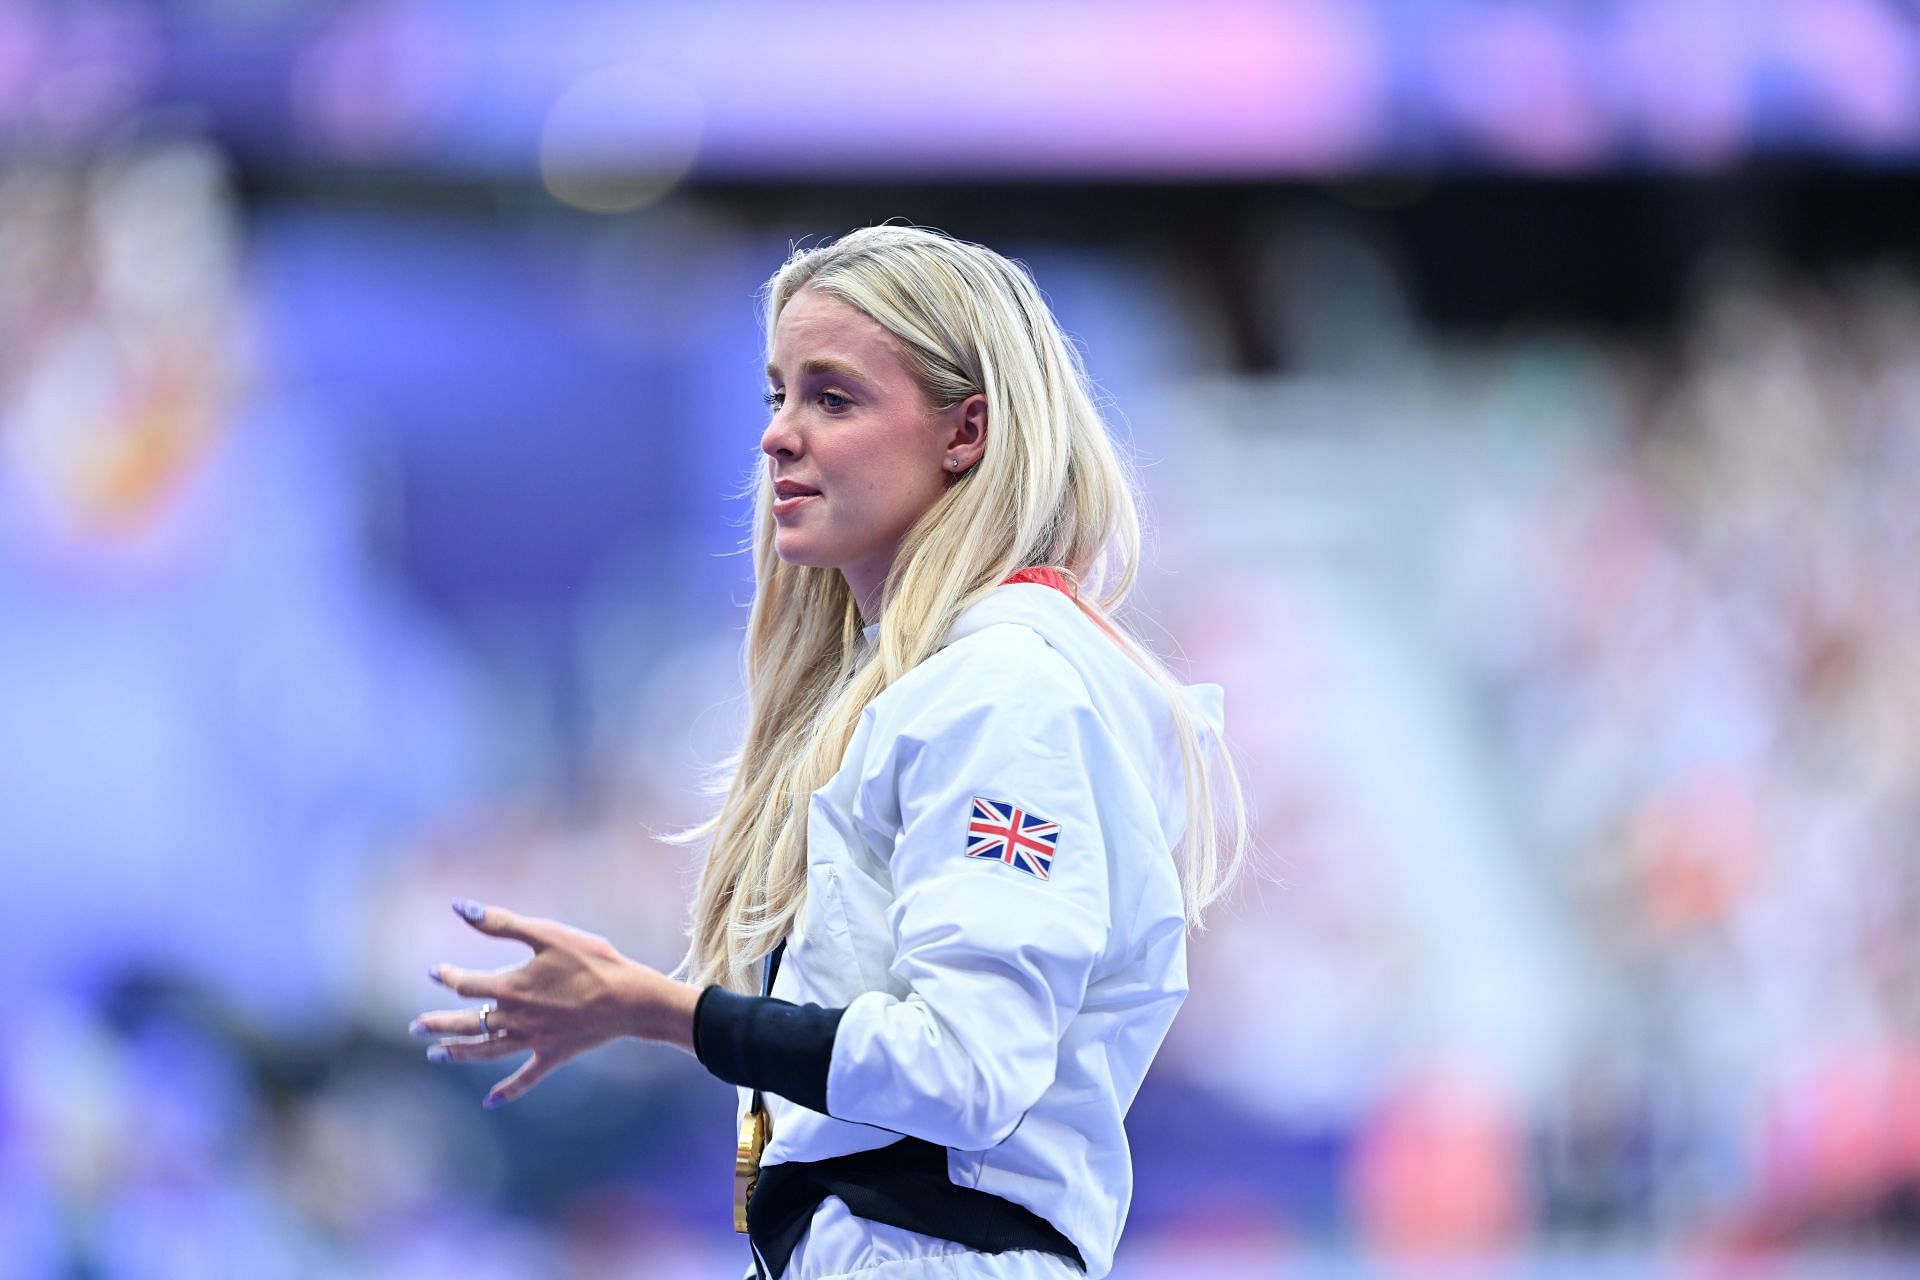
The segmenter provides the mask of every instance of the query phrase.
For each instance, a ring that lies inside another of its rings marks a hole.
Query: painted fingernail
[[[506,1100],[502,1097],[494,1094],[489,1094],[482,1102],[483,1109],[491,1110],[496,1108],[501,1105]]]
[[[438,984],[445,985],[445,981],[441,974],[441,969],[439,965],[429,966],[428,975],[431,980]]]
[[[433,1033],[421,1019],[415,1019],[408,1025],[408,1035],[417,1038],[423,1038],[430,1037]]]
[[[484,918],[485,908],[476,902],[465,899],[456,899],[452,904],[454,910],[470,922],[479,922]]]
[[[429,1062],[438,1063],[445,1063],[451,1060],[448,1049],[441,1045],[435,1045],[427,1050],[427,1058]]]

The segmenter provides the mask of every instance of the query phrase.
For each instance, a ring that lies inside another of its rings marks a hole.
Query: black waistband
[[[1011,1201],[977,1189],[958,1186],[948,1178],[948,1149],[910,1136],[885,1147],[815,1162],[786,1162],[763,1166],[748,1207],[749,1235],[757,1253],[778,1280],[819,1204],[829,1196],[839,1197],[854,1216],[955,1242],[986,1254],[1028,1249],[1061,1255],[1085,1271],[1085,1262],[1076,1246],[1044,1218]]]

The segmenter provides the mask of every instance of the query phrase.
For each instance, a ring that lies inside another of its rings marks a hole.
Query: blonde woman
[[[1185,934],[1235,871],[1244,851],[1238,785],[1218,749],[1218,689],[1184,689],[1107,618],[1135,575],[1139,533],[1128,477],[1092,403],[1080,362],[1027,273],[995,252],[921,229],[883,225],[792,255],[766,287],[769,405],[757,506],[756,591],[745,650],[751,716],[698,888],[684,982],[626,959],[603,938],[464,901],[455,908],[478,929],[534,948],[525,965],[487,975],[438,966],[434,977],[483,1008],[425,1014],[414,1026],[438,1062],[533,1055],[485,1099],[488,1107],[518,1097],[571,1057],[624,1034],[678,1045],[741,1091],[738,1224],[749,1233],[755,1273],[775,1277],[1048,1277],[1108,1273],[1133,1184],[1122,1119],[1185,994]]]

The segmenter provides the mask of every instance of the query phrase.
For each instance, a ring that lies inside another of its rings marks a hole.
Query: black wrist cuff
[[[820,1113],[827,1113],[826,1094],[833,1044],[844,1008],[829,1009],[815,1004],[800,1005],[766,996],[744,996],[712,984],[701,993],[694,1012],[693,1046],[697,1058],[708,1071],[728,1083],[773,1093]]]

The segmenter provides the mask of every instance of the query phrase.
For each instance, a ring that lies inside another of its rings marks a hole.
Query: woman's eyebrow
[[[799,373],[802,377],[819,375],[834,376],[864,383],[865,378],[856,367],[843,361],[829,358],[810,358],[802,363]],[[765,368],[770,381],[778,381],[780,377],[778,367],[770,361]]]

